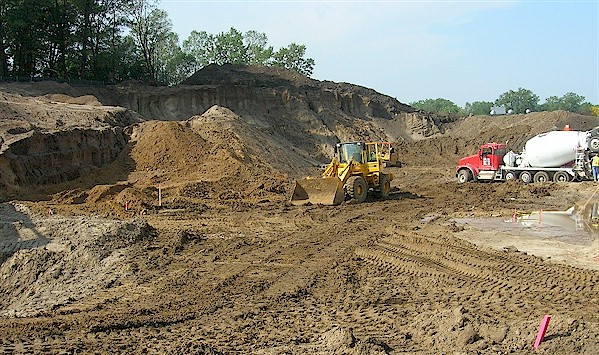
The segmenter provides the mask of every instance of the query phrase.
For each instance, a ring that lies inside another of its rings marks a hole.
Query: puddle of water
[[[467,224],[475,228],[485,230],[490,229],[494,230],[513,231],[519,231],[532,236],[539,237],[546,237],[572,243],[593,241],[599,237],[599,202],[594,202],[582,207],[572,207],[565,211],[545,211],[541,210],[522,215],[516,215],[509,219],[503,218],[459,218],[451,220],[461,224]]]
[[[468,225],[479,231],[469,233],[461,232],[463,237],[476,244],[488,245],[500,249],[513,244],[520,250],[543,256],[549,256],[558,260],[573,260],[575,265],[599,268],[599,201],[588,203],[582,202],[565,211],[545,211],[541,210],[522,215],[516,214],[510,218],[462,218],[452,219],[455,223]]]

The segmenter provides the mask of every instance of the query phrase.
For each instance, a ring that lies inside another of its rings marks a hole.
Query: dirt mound
[[[1,253],[8,260],[0,265],[0,300],[1,316],[18,317],[31,316],[49,311],[53,308],[68,304],[88,296],[119,285],[121,280],[131,274],[126,264],[123,252],[127,247],[153,235],[153,230],[145,221],[139,220],[126,222],[112,221],[86,217],[67,217],[57,216],[46,218],[33,214],[27,207],[17,204],[0,204],[0,221],[3,233],[0,242]]]
[[[459,158],[470,155],[475,154],[482,144],[490,142],[507,142],[510,149],[520,152],[527,140],[539,134],[554,130],[561,130],[568,124],[572,130],[587,131],[599,126],[599,116],[587,116],[561,111],[552,112],[537,112],[524,115],[489,116],[475,116],[463,118],[444,125],[445,134],[437,134],[434,138],[415,141],[401,141],[399,150],[402,163],[413,165],[439,164],[446,165],[455,165]]]
[[[272,66],[253,66],[226,64],[222,65],[211,64],[198,71],[190,77],[182,82],[181,85],[239,85],[255,87],[299,86],[306,86],[313,85],[317,82],[309,78],[294,71],[280,67]]]
[[[205,160],[208,153],[206,141],[192,131],[183,124],[178,122],[166,122],[152,121],[137,125],[133,129],[130,142],[133,146],[131,154],[136,170],[144,171],[169,172],[174,175],[178,173],[185,177],[196,171],[200,162]]]
[[[77,97],[73,97],[68,95],[62,94],[49,94],[44,97],[48,98],[48,99],[53,102],[72,104],[82,105],[97,106],[102,106],[102,104],[95,96],[91,95],[85,95]]]
[[[215,106],[204,115],[195,117],[185,122],[150,121],[131,126],[130,147],[104,170],[114,176],[124,177],[123,181],[108,184],[104,183],[93,186],[93,182],[107,179],[100,176],[92,181],[80,181],[80,186],[92,184],[90,189],[71,189],[54,195],[49,207],[64,213],[95,213],[105,217],[125,218],[146,213],[159,208],[177,208],[195,206],[200,207],[207,203],[213,205],[285,200],[289,183],[288,177],[277,170],[276,158],[262,147],[278,148],[275,142],[243,122],[229,110]],[[266,159],[272,156],[275,163]]]

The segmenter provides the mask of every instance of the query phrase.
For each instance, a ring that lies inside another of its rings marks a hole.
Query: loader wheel
[[[363,177],[359,176],[354,176],[349,179],[346,184],[346,192],[349,197],[359,203],[361,203],[366,200],[368,188],[366,182]]]
[[[387,197],[388,197],[389,194],[391,189],[390,184],[389,176],[386,174],[381,174],[379,180],[379,185],[380,183],[378,194],[379,197],[383,199]]]

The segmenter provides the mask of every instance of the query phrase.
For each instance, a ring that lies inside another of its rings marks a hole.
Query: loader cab
[[[338,143],[335,147],[335,153],[338,157],[340,164],[347,164],[352,158],[354,162],[361,164],[379,164],[379,151],[376,143],[356,142],[350,142],[348,143]]]
[[[340,163],[345,164],[349,162],[353,157],[353,161],[361,164],[365,162],[366,158],[366,154],[364,154],[366,147],[363,142],[352,142],[348,143],[339,143],[335,145],[335,150],[336,155],[338,155]]]

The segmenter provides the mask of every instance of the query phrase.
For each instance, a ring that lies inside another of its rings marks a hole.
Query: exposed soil
[[[530,237],[516,247],[519,236],[493,229],[481,230],[451,221],[455,218],[510,217],[514,211],[563,210],[590,199],[598,190],[594,182],[525,184],[520,182],[457,184],[453,168],[458,157],[473,153],[481,142],[507,140],[517,151],[530,136],[567,125],[584,131],[599,126],[599,118],[558,112],[498,117],[450,118],[424,114],[380,93],[352,85],[315,81],[275,69],[209,66],[178,88],[141,87],[85,88],[46,83],[0,85],[0,188],[0,353],[121,353],[392,354],[483,354],[531,353],[542,317],[553,316],[539,354],[597,354],[599,345],[599,249],[583,263],[574,246],[562,241],[559,248],[571,251],[570,258],[554,258],[544,242]],[[318,175],[318,165],[326,163],[336,140],[382,139],[400,141],[402,168],[388,168],[395,175],[390,198],[335,206],[291,206],[288,202],[295,178]],[[142,98],[154,97],[152,115],[138,109]],[[126,104],[133,94],[137,104]],[[227,100],[217,94],[226,91]]]

